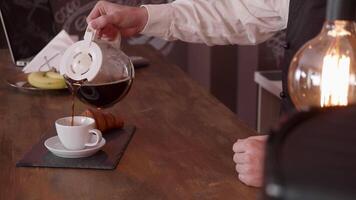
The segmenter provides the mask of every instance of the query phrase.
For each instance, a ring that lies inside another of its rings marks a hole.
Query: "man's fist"
[[[244,139],[237,140],[237,142],[233,145],[233,149],[234,153],[233,159],[236,164],[236,170],[239,174],[238,176],[241,181],[247,185],[251,186],[260,187],[263,185],[264,162],[265,154],[265,147],[268,136],[255,136]]]
[[[124,6],[109,2],[105,1],[99,1],[92,10],[87,18],[87,23],[92,26],[93,29],[99,30],[99,35],[105,37],[109,39],[115,39],[119,32],[122,36],[127,37],[132,36],[142,31],[146,24],[148,19],[148,13],[145,7],[140,8],[136,7]]]

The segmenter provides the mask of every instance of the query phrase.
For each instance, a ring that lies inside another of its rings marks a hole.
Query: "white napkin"
[[[59,71],[59,64],[62,56],[65,50],[74,43],[74,41],[65,30],[63,30],[55,36],[38,54],[34,57],[32,61],[23,68],[23,72],[27,73],[41,71],[48,71],[54,69],[56,69],[56,71]]]

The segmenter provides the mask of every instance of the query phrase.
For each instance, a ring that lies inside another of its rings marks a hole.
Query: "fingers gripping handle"
[[[121,42],[121,35],[119,31],[116,34],[114,38],[108,38],[104,35],[100,36],[99,34],[98,36],[98,30],[96,30],[89,25],[88,25],[84,35],[84,41],[87,41],[88,43],[88,47],[90,47],[93,41],[98,37],[98,38],[103,40],[108,41],[114,44],[120,48]]]

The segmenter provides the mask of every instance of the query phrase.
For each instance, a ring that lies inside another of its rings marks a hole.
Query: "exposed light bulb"
[[[294,104],[298,110],[314,107],[344,106],[356,103],[356,39],[356,26],[354,20],[354,14],[355,4],[354,0],[328,0],[328,20],[326,21],[320,34],[306,44],[297,52],[290,65],[288,76],[288,85],[289,93]],[[335,11],[334,8],[340,9]]]

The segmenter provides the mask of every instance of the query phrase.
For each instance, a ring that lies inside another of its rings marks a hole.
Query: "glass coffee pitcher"
[[[60,69],[60,73],[65,77],[68,87],[75,95],[79,100],[96,108],[106,108],[115,104],[125,97],[131,87],[134,77],[134,68],[132,63],[128,56],[120,49],[120,43],[119,39],[112,41],[105,40],[97,37],[95,30],[88,27],[84,35],[84,39],[75,43],[66,50],[61,60]]]

